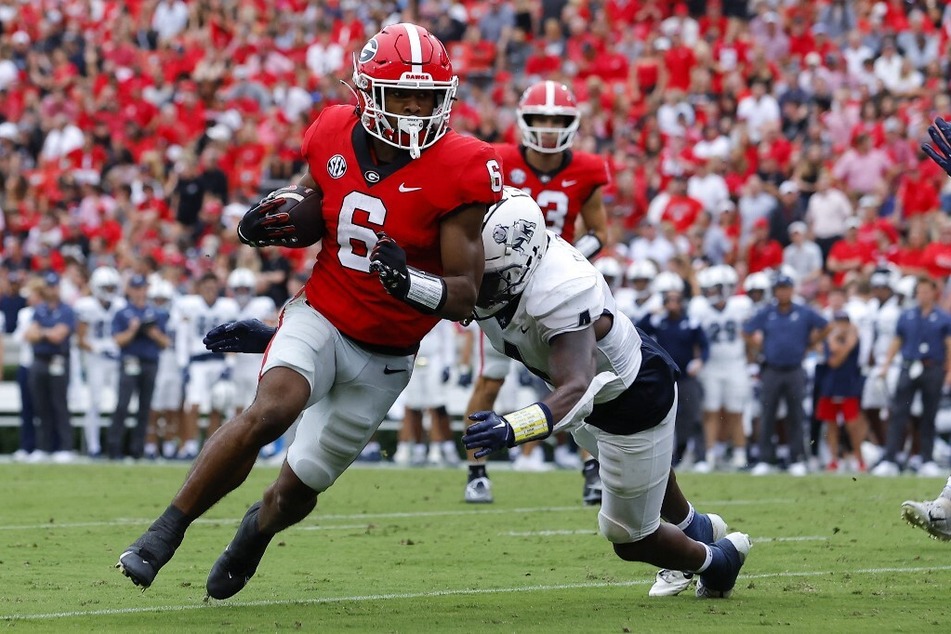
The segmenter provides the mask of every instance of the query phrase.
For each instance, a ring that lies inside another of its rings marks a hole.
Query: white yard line
[[[587,583],[525,586],[501,588],[469,588],[411,593],[393,593],[339,597],[329,597],[298,600],[272,600],[198,603],[181,605],[153,606],[32,614],[3,615],[0,620],[9,622],[32,620],[48,620],[83,617],[114,616],[145,613],[166,613],[208,609],[223,609],[249,607],[291,606],[298,605],[303,606],[351,602],[392,601],[426,598],[436,598],[450,596],[471,596],[561,590],[607,588],[620,588],[653,584],[653,578],[620,582],[593,582]],[[903,567],[873,568],[839,572],[853,575],[860,574],[870,575],[896,573],[914,573],[951,570],[951,566],[930,567]],[[741,580],[814,577],[832,575],[837,571],[820,571],[782,572],[743,575]]]
[[[537,537],[585,535],[596,535],[599,533],[595,530],[549,529],[551,530],[527,531],[510,531],[498,533],[499,536],[518,537]],[[794,542],[817,541],[825,541],[831,538],[827,536],[789,536],[787,537],[760,537],[752,538],[753,543]]]
[[[377,513],[361,514],[318,514],[312,519],[319,521],[398,519],[406,519],[450,516],[547,513],[570,512],[584,512],[593,513],[597,510],[593,507],[579,505],[574,506],[552,507],[498,508],[470,507],[464,510]],[[155,519],[135,518],[118,518],[95,522],[76,522],[0,525],[0,531],[78,528],[121,526],[137,524],[148,525]],[[760,500],[728,500],[703,502],[704,507],[741,506],[759,504],[791,504],[795,501],[785,498]],[[236,524],[241,521],[241,517],[216,519],[206,518],[198,519],[195,523],[214,524]],[[307,530],[316,530],[316,525],[300,525],[295,528]]]

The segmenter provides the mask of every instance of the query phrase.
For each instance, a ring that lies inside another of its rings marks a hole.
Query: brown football
[[[289,214],[291,223],[295,226],[294,235],[297,239],[296,243],[288,246],[295,248],[302,248],[310,246],[320,241],[327,231],[322,215],[322,197],[320,191],[297,185],[280,188],[273,193],[273,198],[283,198],[284,202],[271,213],[285,212]]]

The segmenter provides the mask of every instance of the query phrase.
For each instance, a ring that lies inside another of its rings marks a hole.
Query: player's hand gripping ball
[[[319,241],[326,233],[321,210],[321,192],[303,186],[295,185],[277,189],[269,194],[245,214],[238,226],[238,235],[242,243],[255,247],[274,246],[282,246],[294,248],[302,248],[310,246]]]

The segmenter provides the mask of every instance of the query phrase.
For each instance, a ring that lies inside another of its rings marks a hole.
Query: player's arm
[[[607,215],[603,203],[602,186],[598,186],[592,193],[585,202],[580,212],[578,220],[580,225],[576,234],[580,236],[576,241],[574,246],[589,259],[595,255],[607,244],[608,236],[608,228]]]
[[[372,249],[370,270],[379,274],[380,280],[387,292],[424,314],[433,314],[445,319],[460,321],[469,317],[474,308],[484,267],[484,253],[481,235],[481,222],[487,210],[485,204],[466,205],[456,212],[444,218],[440,224],[440,244],[443,272],[442,277],[406,264],[406,252],[391,238],[382,232],[378,233],[378,240]]]
[[[76,331],[77,345],[81,350],[87,351],[91,351],[91,346],[88,340],[89,323],[80,319],[77,323]]]

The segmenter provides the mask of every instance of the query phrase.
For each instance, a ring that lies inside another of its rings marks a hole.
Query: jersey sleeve
[[[87,322],[92,321],[93,317],[91,313],[91,307],[87,297],[83,297],[76,301],[74,308],[78,322]]]
[[[605,306],[605,297],[601,288],[589,278],[576,278],[561,283],[558,288],[546,293],[539,293],[528,301],[526,309],[530,316],[535,319],[542,339],[548,341],[560,334],[581,330],[592,325],[601,315]]]
[[[483,204],[490,205],[500,201],[503,183],[502,164],[499,155],[492,146],[480,142],[465,165],[461,173],[462,179],[456,186],[458,190],[458,206],[474,204]]]
[[[311,152],[312,147],[318,142],[318,131],[321,126],[322,119],[327,109],[325,109],[318,113],[317,117],[309,127],[305,133],[301,147],[301,154],[303,159],[307,161]]]

